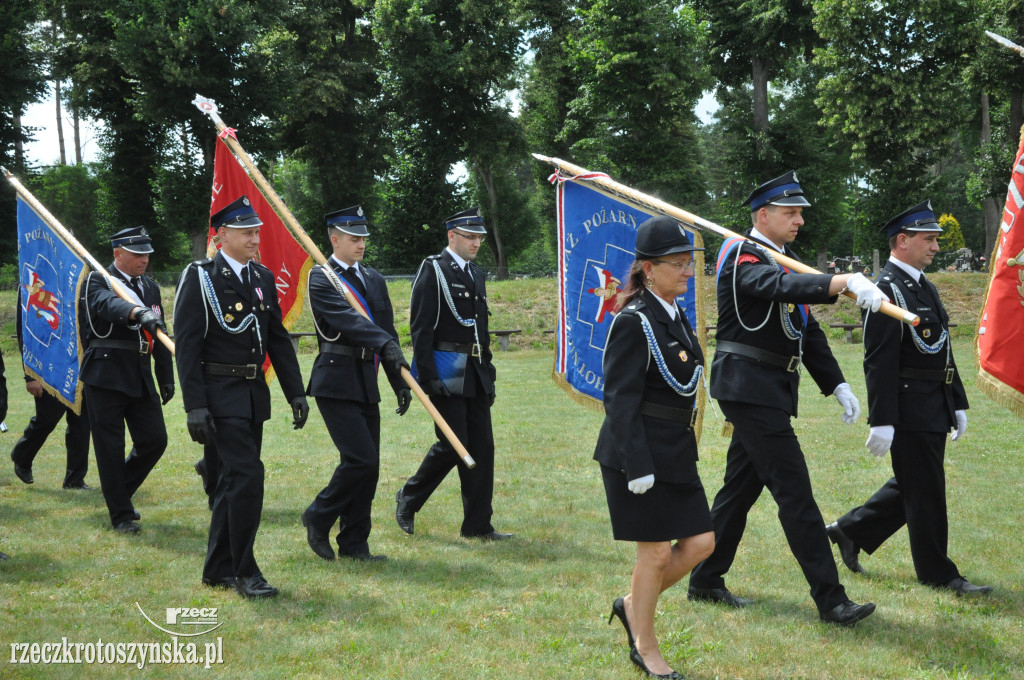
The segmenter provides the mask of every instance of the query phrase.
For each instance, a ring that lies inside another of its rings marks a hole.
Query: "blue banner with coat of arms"
[[[652,214],[599,192],[582,177],[573,179],[557,178],[557,217],[559,245],[559,314],[556,339],[555,380],[579,401],[598,407],[602,405],[604,380],[602,364],[607,335],[613,317],[617,296],[625,287],[634,258],[637,227]],[[699,256],[694,285],[677,301],[694,329],[703,329],[698,302],[702,284],[703,258]],[[699,233],[686,225],[681,225],[692,243],[703,246]]]
[[[22,336],[22,356],[26,373],[42,383],[45,389],[77,414],[81,413],[83,387],[79,380],[79,362],[81,347],[78,323],[78,297],[88,266],[48,224],[19,196],[17,200],[17,216],[20,289],[19,293]]]

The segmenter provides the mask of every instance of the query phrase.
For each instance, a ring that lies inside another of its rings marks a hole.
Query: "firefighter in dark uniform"
[[[868,397],[870,434],[865,446],[877,457],[890,450],[894,475],[865,504],[854,509],[826,528],[832,541],[839,546],[842,559],[851,571],[862,572],[857,556],[862,548],[870,555],[906,523],[916,575],[921,583],[965,595],[988,594],[993,588],[967,582],[948,555],[948,527],[943,463],[947,432],[954,431],[951,438],[957,442],[966,431],[968,400],[953,357],[948,328],[949,319],[935,288],[922,273],[939,251],[938,237],[942,230],[927,200],[893,218],[881,229],[889,236],[890,258],[880,273],[879,288],[899,306],[922,317],[918,326],[913,328],[881,314],[864,313],[864,367]]]
[[[814,499],[806,463],[790,419],[797,416],[799,368],[804,365],[824,395],[835,395],[843,409],[842,420],[851,425],[859,415],[858,403],[829,348],[825,334],[807,308],[808,304],[832,303],[847,288],[857,295],[858,305],[878,309],[885,296],[861,274],[828,275],[790,273],[777,264],[771,253],[797,257],[789,247],[803,222],[801,209],[809,205],[793,171],[757,187],[743,204],[750,204],[753,226],[746,234],[757,243],[736,239],[726,240],[719,254],[717,296],[719,313],[716,350],[712,365],[710,391],[734,429],[727,457],[724,483],[711,508],[716,538],[715,551],[690,574],[689,599],[717,602],[736,607],[748,605],[751,600],[734,595],[725,587],[724,578],[733,561],[745,527],[748,512],[766,486],[778,505],[778,513],[790,547],[809,584],[821,620],[850,626],[874,612],[874,605],[850,602],[840,581],[820,512]]]
[[[26,390],[34,399],[35,413],[11,452],[15,475],[26,484],[34,484],[33,462],[49,436],[63,418],[66,422],[64,439],[66,452],[66,470],[62,488],[73,490],[93,490],[84,480],[88,470],[89,450],[89,428],[87,408],[83,396],[81,413],[77,414],[54,396],[45,391],[40,381],[26,373],[24,377]],[[16,317],[16,331],[19,347],[23,346],[21,303],[21,293],[19,289],[18,310]]]
[[[211,225],[217,229],[222,248],[213,258],[193,263],[182,274],[175,302],[176,357],[189,434],[199,444],[213,443],[203,449],[207,465],[216,480],[208,545],[202,580],[206,585],[233,587],[244,597],[273,597],[279,592],[265,580],[252,552],[263,507],[264,467],[260,459],[264,423],[271,415],[270,393],[262,367],[268,354],[284,393],[292,408],[295,429],[303,427],[308,411],[295,350],[283,325],[273,272],[252,260],[258,255],[260,219],[244,195],[212,216]]]
[[[407,412],[412,396],[400,373],[403,366],[408,368],[397,340],[392,306],[384,277],[362,263],[368,235],[366,216],[359,205],[325,215],[333,253],[326,266],[331,267],[339,279],[337,284],[346,285],[370,316],[369,320],[355,310],[321,265],[310,271],[308,291],[320,352],[311,371],[307,394],[314,397],[341,459],[330,480],[301,516],[312,552],[327,561],[336,558],[327,535],[334,523],[341,521],[338,536],[338,556],[365,561],[381,561],[387,557],[370,553],[367,539],[371,529],[371,508],[379,476],[380,418],[377,367],[378,355],[397,397],[399,416]]]
[[[114,529],[122,533],[138,533],[140,516],[131,499],[163,454],[168,441],[160,402],[166,404],[174,395],[173,364],[169,350],[155,338],[157,329],[165,330],[159,287],[155,281],[144,275],[153,249],[147,230],[140,226],[119,231],[111,239],[114,261],[107,270],[131,296],[130,301],[117,296],[106,278],[95,272],[90,273],[83,286],[80,304],[84,353],[80,375],[83,384],[100,483]],[[133,448],[125,458],[125,425],[132,439]]]
[[[495,371],[489,346],[487,297],[484,271],[472,263],[486,234],[483,220],[477,207],[456,214],[446,220],[448,247],[440,254],[424,259],[413,285],[410,306],[410,320],[415,370],[418,380],[440,413],[476,462],[476,467],[470,469],[463,465],[453,448],[435,426],[438,440],[428,452],[419,469],[396,494],[396,520],[402,530],[409,534],[414,533],[414,517],[453,467],[457,466],[461,484],[464,517],[460,534],[487,540],[511,539],[512,534],[498,533],[491,524],[494,466],[494,446],[490,410],[495,397]]]

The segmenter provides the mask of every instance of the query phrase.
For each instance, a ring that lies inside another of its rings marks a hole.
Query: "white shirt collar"
[[[133,277],[127,274],[123,271],[118,268],[115,263],[114,267],[121,275],[126,281],[131,282],[133,279],[138,277]]]
[[[454,260],[458,264],[461,269],[465,270],[466,265],[468,262],[453,251],[450,247],[446,247],[446,250]]]
[[[332,261],[342,268],[343,271],[347,271],[348,269],[354,267],[357,274],[360,274],[360,269],[357,262],[352,265],[349,265],[343,262],[333,255],[330,258]]]
[[[768,237],[764,235],[755,228],[757,227],[752,227],[751,236],[756,239],[767,245],[778,252],[784,253],[784,249],[779,247],[771,241]]]
[[[893,256],[890,255],[889,262],[894,264],[911,276],[916,283],[920,284],[920,278],[923,274],[922,270],[920,270],[904,262]]]
[[[227,255],[222,249],[220,252],[222,256],[239,279],[242,280],[242,270],[246,267],[248,263],[241,263]]]
[[[663,307],[673,320],[678,320],[679,316],[678,309],[674,301],[670,304],[656,294],[648,287],[647,289],[651,294]]]

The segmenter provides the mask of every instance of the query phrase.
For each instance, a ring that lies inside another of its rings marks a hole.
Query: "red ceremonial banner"
[[[217,140],[210,212],[211,216],[244,194],[248,197],[253,208],[263,223],[260,229],[259,262],[274,272],[277,291],[285,328],[290,330],[301,314],[308,274],[313,262],[311,257],[294,238],[272,207],[249,176],[245,168],[228,147],[222,137]],[[219,246],[215,232],[211,226],[208,244],[208,254],[212,255]],[[263,366],[269,382],[274,377],[269,357]]]
[[[1020,223],[1024,220],[1024,129],[1022,137],[1014,162],[995,250],[990,262],[991,276],[978,330],[979,386],[984,393],[1024,418],[1024,309],[1024,224]]]

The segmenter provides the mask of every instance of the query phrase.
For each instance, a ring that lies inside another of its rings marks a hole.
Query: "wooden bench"
[[[508,330],[490,330],[489,334],[498,338],[498,347],[499,351],[509,351],[509,339],[511,335],[521,333],[523,329],[510,329]]]

